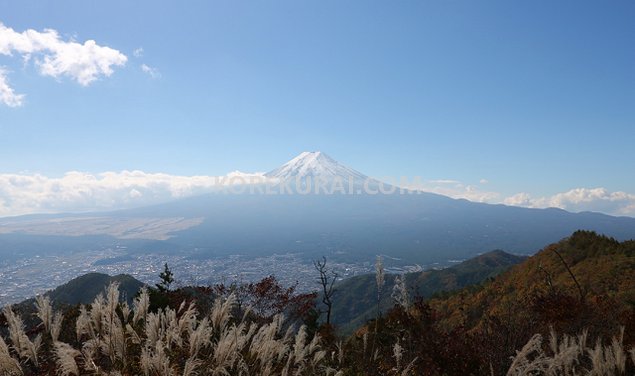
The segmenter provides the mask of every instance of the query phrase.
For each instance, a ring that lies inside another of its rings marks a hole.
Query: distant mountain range
[[[102,213],[31,216],[0,219],[0,255],[7,257],[17,252],[22,254],[83,248],[96,249],[116,245],[125,246],[130,252],[145,251],[164,251],[198,255],[202,257],[234,254],[255,255],[294,252],[304,254],[308,260],[324,255],[331,259],[356,262],[371,261],[377,253],[399,259],[402,264],[428,264],[450,259],[465,259],[493,249],[502,249],[516,253],[531,253],[545,244],[556,241],[579,229],[592,230],[623,240],[635,238],[635,218],[610,216],[591,212],[573,213],[558,209],[534,209],[486,204],[454,199],[431,193],[406,191],[387,194],[362,192],[353,194],[269,194],[260,186],[255,191],[238,193],[223,188],[218,192],[147,207]],[[307,179],[352,181],[354,189],[376,182],[365,175],[343,165],[322,152],[305,152],[282,166],[262,176],[268,184],[306,183]]]

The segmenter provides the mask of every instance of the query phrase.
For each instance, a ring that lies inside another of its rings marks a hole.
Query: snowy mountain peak
[[[312,152],[303,152],[291,160],[280,167],[265,174],[267,178],[274,178],[282,180],[312,178],[317,177],[324,178],[328,180],[338,177],[344,180],[352,179],[357,180],[363,180],[368,179],[368,177],[352,169],[341,164],[326,154],[320,151],[314,151]]]

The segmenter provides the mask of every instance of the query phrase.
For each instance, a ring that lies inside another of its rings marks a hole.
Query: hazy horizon
[[[225,175],[215,176],[204,175],[184,176],[124,170],[120,172],[109,172],[94,174],[73,171],[65,174],[61,177],[53,178],[38,174],[32,176],[21,174],[0,174],[0,181],[5,186],[4,193],[13,206],[0,206],[0,218],[30,214],[45,214],[95,212],[141,207],[213,192],[215,188],[225,186],[262,184],[267,182],[264,172],[247,172],[235,170]],[[489,182],[484,179],[475,185],[466,186],[459,181],[446,179],[428,180],[421,176],[384,176],[380,177],[366,177],[369,182],[373,180],[411,190],[434,193],[457,199],[465,199],[476,202],[534,208],[558,208],[573,212],[592,211],[611,215],[635,217],[635,207],[629,203],[635,198],[623,192],[608,192],[603,188],[588,189],[582,188],[574,189],[548,197],[533,198],[523,192],[507,197],[501,197],[501,193],[484,190]],[[346,186],[350,177],[342,173],[338,182]],[[324,192],[330,194],[337,190],[337,186],[325,186]],[[312,187],[319,189],[315,185],[320,182],[316,179]],[[382,193],[373,188],[370,193]],[[350,195],[356,192],[344,190]],[[226,193],[236,193],[230,189]],[[291,179],[290,183],[298,184]]]

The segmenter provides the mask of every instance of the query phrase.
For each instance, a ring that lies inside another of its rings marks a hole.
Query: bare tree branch
[[[330,321],[332,309],[332,297],[335,291],[334,284],[339,276],[336,272],[327,268],[327,262],[326,257],[323,256],[321,261],[315,259],[313,263],[315,268],[319,274],[319,282],[322,288],[322,301],[327,308],[326,314],[326,324],[330,326]]]

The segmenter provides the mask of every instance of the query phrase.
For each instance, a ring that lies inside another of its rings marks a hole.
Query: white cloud
[[[25,63],[32,61],[42,75],[58,78],[66,76],[85,87],[102,76],[109,77],[113,72],[113,67],[125,65],[127,58],[123,53],[106,46],[100,46],[93,40],[87,40],[82,44],[73,40],[65,41],[61,39],[57,31],[48,28],[41,32],[31,29],[19,33],[1,23],[0,24],[0,54],[8,56],[21,55]],[[2,89],[3,103],[22,103],[21,99],[16,101],[5,100],[5,93],[13,93],[4,76],[0,80],[6,88]]]
[[[504,204],[513,206],[534,207],[533,204],[531,196],[528,193],[522,192],[509,197],[505,198],[503,202]]]
[[[620,191],[612,192],[604,188],[578,188],[546,197],[533,197],[528,193],[522,192],[506,197],[497,192],[485,190],[478,186],[463,183],[455,180],[439,179],[402,185],[406,188],[435,193],[458,199],[466,199],[471,201],[495,204],[502,203],[506,205],[534,208],[543,208],[554,207],[573,212],[590,211],[616,215],[635,216],[635,195]],[[489,183],[483,179],[479,183],[483,185]]]
[[[133,51],[133,56],[138,58],[143,56],[144,50],[141,46]]]
[[[600,187],[596,188],[577,188],[550,196],[534,198],[527,193],[519,193],[505,199],[504,203],[510,205],[539,208],[554,207],[574,212],[587,211],[599,212],[616,215],[622,215],[635,216],[635,194],[631,194],[621,191],[611,192],[605,188]]]
[[[149,75],[154,79],[162,77],[158,69],[156,68],[151,67],[145,64],[142,64],[141,66],[141,70],[145,73]]]
[[[479,183],[485,185],[483,184],[488,184],[489,182],[488,180],[483,178],[484,179],[480,179]]]
[[[6,77],[6,70],[0,66],[0,102],[10,107],[18,107],[23,104],[24,96],[23,94],[16,94],[13,89],[9,86],[8,81]]]
[[[0,216],[6,216],[36,213],[75,211],[86,211],[116,209],[147,205],[168,201],[172,199],[207,193],[218,187],[243,183],[260,183],[266,181],[262,173],[247,174],[236,171],[224,176],[183,176],[136,171],[107,172],[94,174],[72,171],[59,178],[52,178],[39,174],[0,174]]]

